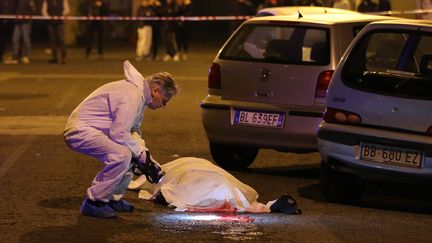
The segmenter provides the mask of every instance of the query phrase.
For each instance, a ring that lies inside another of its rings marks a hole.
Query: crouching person
[[[88,216],[107,218],[117,217],[117,212],[133,212],[134,206],[122,198],[133,175],[132,169],[137,164],[143,174],[151,177],[151,181],[158,182],[163,173],[158,163],[152,159],[141,136],[140,129],[145,108],[156,109],[166,106],[170,99],[180,91],[176,82],[169,73],[161,72],[144,77],[131,65],[129,61],[125,61],[124,66],[125,79],[105,84],[94,91],[77,106],[68,119],[64,133],[65,142],[73,150],[96,158],[105,164],[104,168],[96,175],[91,185],[87,190],[87,194],[80,208],[81,214]]]

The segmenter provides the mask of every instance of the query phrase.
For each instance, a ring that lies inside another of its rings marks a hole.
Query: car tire
[[[364,190],[364,184],[360,178],[357,175],[346,173],[336,171],[330,167],[327,163],[322,161],[320,168],[320,186],[323,194],[326,200],[330,202],[340,203],[347,204],[354,204],[358,202],[361,198],[363,194]]]
[[[210,151],[213,158],[216,163],[225,169],[234,170],[241,170],[246,168],[253,163],[258,153],[259,149],[254,147],[240,146],[220,144],[210,142],[209,147],[210,145]]]

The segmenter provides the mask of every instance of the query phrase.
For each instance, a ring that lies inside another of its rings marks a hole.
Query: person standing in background
[[[178,50],[180,54],[182,60],[187,60],[188,56],[189,41],[188,37],[187,22],[183,20],[179,20],[177,30],[176,37],[176,41],[178,46]],[[191,6],[191,1],[189,0],[176,0],[177,2],[178,7],[179,11],[179,16],[190,16]]]
[[[154,60],[158,60],[157,56],[158,52],[160,39],[161,33],[161,28],[160,21],[150,21],[152,28],[151,53],[153,61]],[[162,16],[162,9],[161,4],[159,0],[150,0],[150,7],[152,10],[155,16],[158,17]]]
[[[281,0],[279,1],[282,7],[283,6],[297,6],[299,1],[301,0]]]
[[[31,63],[29,58],[31,47],[31,20],[27,19],[16,19],[14,25],[12,40],[12,59],[4,61],[7,64],[16,64],[20,61],[24,64]],[[33,0],[16,0],[15,3],[15,15],[34,15],[36,12],[36,8]]]
[[[66,64],[66,46],[64,40],[64,20],[49,20],[48,25],[48,33],[51,40],[52,52],[52,57],[49,61],[49,63],[57,63]],[[42,6],[42,16],[65,16],[69,14],[70,10],[68,0],[44,0]],[[59,56],[59,49],[60,51],[60,59]]]
[[[137,34],[136,57],[136,61],[142,61],[144,57],[148,60],[152,59],[150,53],[152,42],[152,34],[153,32],[151,22],[147,20],[142,20],[138,22]],[[150,4],[150,0],[141,0],[141,4],[137,11],[137,17],[151,17],[155,16],[153,9]]]
[[[342,9],[351,10],[351,2],[350,4],[349,0],[334,0],[333,4],[332,5],[333,8],[337,8]]]
[[[249,0],[235,0],[232,7],[232,14],[235,16],[252,16],[256,14],[256,10],[250,2]],[[230,31],[231,33],[235,31],[240,25],[244,20],[236,21],[237,20],[233,20],[231,21],[230,22]]]
[[[374,12],[378,10],[378,5],[373,2],[370,0],[362,0],[362,1],[359,5],[357,9],[358,12],[365,13],[370,12]]]
[[[258,5],[258,9],[268,8],[273,7],[279,7],[281,5],[278,0],[263,0],[265,1],[260,1],[262,2]]]
[[[419,9],[432,11],[432,0],[417,0],[417,8]],[[417,18],[429,20],[432,20],[432,12],[429,12],[427,13],[418,14],[417,17]]]
[[[178,61],[180,60],[180,56],[178,52],[178,47],[176,41],[176,30],[178,26],[177,21],[173,20],[169,20],[167,21],[163,21],[162,26],[162,33],[166,48],[166,53],[162,61],[167,61],[171,60]],[[178,7],[175,0],[166,0],[165,4],[162,6],[163,16],[166,17],[178,17]]]
[[[389,0],[379,0],[378,7],[378,11],[391,11],[391,4]]]
[[[323,6],[322,1],[318,0],[302,0],[300,3],[301,6]]]
[[[101,20],[91,20],[86,26],[86,59],[89,59],[92,49],[93,42],[93,38],[95,35],[97,39],[99,59],[103,59],[104,45],[104,22]],[[87,16],[105,16],[108,14],[108,10],[107,5],[104,1],[100,0],[88,0],[86,12]]]
[[[0,62],[3,62],[3,57],[7,46],[11,41],[12,32],[13,28],[13,20],[7,19],[0,19]],[[1,0],[0,3],[0,15],[15,15],[16,8],[15,5],[15,0]]]

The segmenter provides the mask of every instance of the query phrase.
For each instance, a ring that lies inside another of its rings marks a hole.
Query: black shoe
[[[294,198],[286,194],[284,194],[273,203],[270,207],[271,212],[278,212],[286,214],[301,214],[302,212],[298,207],[297,209],[297,204]]]
[[[160,204],[164,206],[168,206],[169,205],[163,195],[160,189],[151,199],[154,202],[158,204]]]
[[[51,59],[47,62],[53,64],[55,63],[58,63],[58,60],[56,59]]]

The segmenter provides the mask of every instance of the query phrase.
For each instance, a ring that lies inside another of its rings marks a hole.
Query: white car
[[[362,197],[365,180],[378,180],[423,182],[432,178],[432,22],[405,19],[371,23],[360,32],[348,49],[335,72],[328,89],[324,120],[320,126],[318,138],[319,149],[322,160],[321,165],[320,182],[323,193],[329,202],[355,203]]]
[[[277,16],[253,18],[244,22],[221,48],[210,69],[208,83],[208,96],[201,101],[202,121],[210,146],[210,151],[215,162],[227,169],[241,169],[250,165],[254,160],[260,148],[268,148],[282,151],[299,152],[317,151],[317,142],[316,135],[324,110],[324,104],[328,83],[342,55],[356,34],[367,24],[373,21],[387,19],[391,17],[361,14],[305,14],[301,19],[296,16]]]

